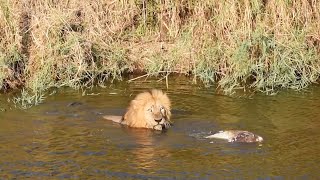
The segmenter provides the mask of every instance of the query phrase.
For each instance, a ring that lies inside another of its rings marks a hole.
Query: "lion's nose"
[[[153,119],[158,123],[160,123],[162,119],[162,118],[158,119]]]

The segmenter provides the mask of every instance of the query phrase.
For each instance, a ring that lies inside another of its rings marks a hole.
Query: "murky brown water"
[[[62,90],[46,99],[45,103],[27,110],[8,110],[0,113],[0,179],[141,179],[315,179],[320,177],[320,117],[320,87],[312,87],[303,92],[285,91],[275,96],[267,96],[260,94],[250,96],[242,94],[232,97],[216,94],[214,89],[205,89],[186,83],[182,80],[174,82],[171,80],[167,92],[173,103],[173,114],[174,126],[165,133],[126,128],[102,119],[102,115],[109,114],[119,115],[123,113],[130,99],[137,93],[149,88],[159,88],[163,82],[151,82],[119,83],[104,89],[96,89],[85,92],[90,95],[82,96],[82,92],[78,92],[68,89]],[[249,130],[263,136],[265,140],[263,145],[226,143],[225,141],[204,139],[203,136],[222,129],[242,129]],[[7,96],[0,95],[0,108],[9,108],[5,103]]]

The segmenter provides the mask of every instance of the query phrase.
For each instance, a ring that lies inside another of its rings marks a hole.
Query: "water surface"
[[[109,85],[105,88],[98,88],[82,92],[69,89],[62,89],[47,98],[43,104],[27,110],[19,110],[11,108],[6,102],[8,96],[0,95],[0,109],[5,110],[0,112],[0,179],[157,179],[315,179],[319,177],[320,152],[320,87],[312,87],[302,92],[284,91],[274,96],[268,96],[261,94],[243,94],[239,93],[233,96],[226,96],[219,93],[213,88],[205,88],[194,85],[183,79],[169,80],[169,89],[164,89],[165,82],[139,80],[129,84],[125,82]],[[122,115],[129,102],[136,94],[150,88],[162,88],[168,94],[172,101],[174,126],[166,132],[162,133],[148,130],[127,128],[100,118],[105,114]],[[254,132],[262,136],[265,141],[261,144],[246,144],[228,143],[222,140],[207,139],[203,137],[223,129],[242,129]]]

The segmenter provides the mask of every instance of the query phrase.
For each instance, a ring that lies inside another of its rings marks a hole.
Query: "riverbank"
[[[1,38],[0,47],[0,87],[2,91],[18,88],[24,88],[24,92],[40,97],[48,88],[67,86],[75,88],[86,87],[122,78],[127,73],[143,73],[154,76],[166,76],[171,73],[176,73],[188,75],[208,86],[216,83],[227,93],[245,86],[261,92],[271,93],[278,89],[285,88],[302,89],[315,82],[319,79],[320,71],[320,60],[319,56],[320,48],[320,3],[313,1],[277,1],[273,0],[263,1],[254,0],[232,1],[162,1],[129,0],[123,1],[78,1],[72,0],[65,2],[53,1],[27,0],[22,2],[18,1],[5,0],[0,2],[0,34]]]

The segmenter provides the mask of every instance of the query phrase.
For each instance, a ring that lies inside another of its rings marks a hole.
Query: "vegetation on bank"
[[[13,101],[22,104],[35,104],[40,102],[44,97],[43,93],[50,87],[68,86],[78,88],[101,84],[114,79],[120,79],[124,74],[134,72],[143,72],[147,74],[165,76],[171,73],[180,73],[192,76],[207,85],[218,84],[225,92],[230,92],[234,89],[246,86],[259,91],[272,92],[276,89],[283,88],[301,89],[318,80],[320,72],[320,2],[313,0],[286,0],[282,1],[274,0],[233,0],[229,1],[207,0],[198,1],[194,0],[177,1],[167,0],[121,0],[117,1],[93,0],[82,1],[34,0],[17,1],[11,0],[0,0],[0,87],[2,91],[17,88],[23,88],[23,96]]]

